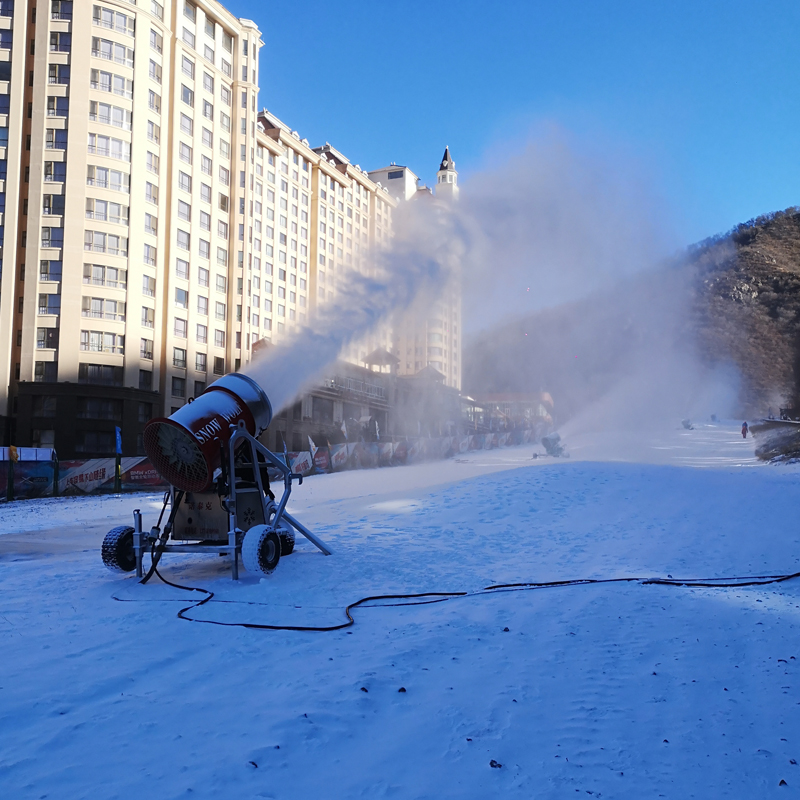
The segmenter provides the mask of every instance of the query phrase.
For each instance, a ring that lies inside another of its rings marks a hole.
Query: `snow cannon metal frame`
[[[285,510],[295,480],[302,484],[303,476],[292,472],[286,461],[262,445],[257,439],[272,420],[272,406],[264,390],[250,378],[234,372],[213,383],[203,394],[168,417],[151,420],[144,430],[144,447],[156,470],[170,484],[157,525],[143,532],[141,511],[134,511],[134,527],[120,526],[109,531],[102,545],[102,560],[112,571],[135,572],[140,579],[143,574],[143,554],[149,550],[155,566],[163,553],[216,553],[230,556],[232,579],[238,580],[239,556],[246,570],[268,574],[276,568],[280,558],[293,552],[296,531],[308,539],[326,555],[332,554],[327,546]],[[268,471],[272,467],[283,476],[284,492],[278,501],[270,488]],[[171,510],[162,531],[161,522],[168,505]]]

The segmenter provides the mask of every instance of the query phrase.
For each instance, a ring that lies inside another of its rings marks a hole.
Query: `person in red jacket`
[[[742,428],[741,430],[743,438],[747,438],[748,428],[748,424],[745,420],[745,422],[743,422]]]

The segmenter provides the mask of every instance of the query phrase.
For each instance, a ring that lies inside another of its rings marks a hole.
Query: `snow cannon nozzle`
[[[144,448],[158,474],[177,489],[188,492],[201,492],[211,487],[214,471],[220,466],[222,448],[229,442],[232,427],[242,423],[249,434],[257,438],[270,424],[273,412],[269,397],[256,382],[243,374],[231,373],[214,382],[199,396],[179,409],[167,418],[156,418],[147,423],[144,430]]]

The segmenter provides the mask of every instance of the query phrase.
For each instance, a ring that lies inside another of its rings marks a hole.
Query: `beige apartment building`
[[[262,37],[254,22],[236,18],[215,0],[14,0],[0,0],[0,181],[2,269],[0,285],[0,431],[5,444],[55,446],[62,458],[113,453],[114,429],[121,426],[125,454],[141,452],[141,431],[149,418],[178,409],[219,376],[247,364],[262,340],[277,342],[311,319],[319,306],[334,299],[352,271],[369,271],[369,251],[389,243],[396,198],[379,182],[328,144],[315,148],[268,111],[258,111],[258,56]],[[396,335],[386,327],[342,355],[361,364],[374,349],[400,351]]]

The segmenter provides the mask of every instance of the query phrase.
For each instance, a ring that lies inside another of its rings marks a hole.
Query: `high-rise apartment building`
[[[10,80],[0,86],[8,112],[5,119],[9,143],[4,164],[12,167],[6,179],[2,283],[0,287],[0,340],[12,346],[0,348],[1,414],[16,419],[16,442],[55,446],[64,454],[110,452],[114,423],[122,426],[124,451],[136,453],[143,424],[152,415],[182,404],[215,376],[235,367],[247,350],[238,323],[242,313],[244,231],[253,224],[259,32],[252,22],[235,18],[218,3],[145,0],[15,1],[0,47],[11,63]]]

